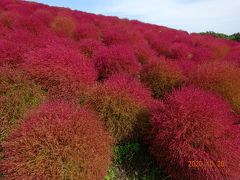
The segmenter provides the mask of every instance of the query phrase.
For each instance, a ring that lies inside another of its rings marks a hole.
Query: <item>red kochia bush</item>
[[[230,103],[234,106],[235,110],[240,110],[240,69],[232,64],[231,63],[223,62],[215,62],[213,63],[203,64],[198,67],[197,71],[194,71],[190,74],[189,75],[190,83],[205,89],[208,89],[218,93],[228,99]]]
[[[193,55],[192,53],[192,49],[190,47],[183,43],[173,43],[173,45],[172,43],[170,47],[171,49],[171,58],[174,59],[192,59]]]
[[[231,49],[230,53],[225,57],[226,60],[234,63],[240,68],[240,46],[236,46],[236,47]]]
[[[195,61],[190,61],[185,59],[181,59],[179,60],[175,63],[181,71],[182,73],[185,77],[189,77],[192,72],[196,72],[196,71],[198,67],[198,63],[194,62]]]
[[[172,51],[171,47],[173,43],[177,41],[180,37],[177,31],[164,28],[159,28],[159,27],[157,28],[153,28],[145,30],[144,31],[144,35],[146,39],[154,50],[155,50],[158,55],[163,55],[169,58],[174,58],[173,55],[174,57],[176,53]]]
[[[17,17],[18,17],[16,13],[9,12],[5,12],[3,11],[0,16],[0,23],[6,27],[10,29],[12,29],[15,21],[16,21]]]
[[[156,54],[154,50],[152,49],[151,48],[148,43],[143,41],[144,42],[137,43],[133,45],[136,57],[137,57],[139,63],[144,64],[149,63],[152,59],[156,58]]]
[[[90,89],[86,102],[89,105],[99,113],[104,123],[108,130],[113,136],[117,142],[121,142],[125,140],[131,140],[136,139],[142,136],[145,131],[148,124],[148,107],[151,100],[151,95],[149,91],[143,87],[142,87],[140,83],[135,81],[131,78],[124,76],[119,75],[115,75],[102,84],[97,86]]]
[[[161,98],[163,97],[165,93],[172,91],[173,89],[178,87],[181,86],[184,81],[184,77],[180,70],[176,65],[169,61],[161,60],[157,61],[154,61],[150,63],[143,66],[143,68],[141,72],[141,81],[152,90],[152,93],[155,98]]]
[[[104,28],[102,35],[103,33],[103,43],[107,45],[120,44],[126,44],[124,43],[129,42],[131,37],[128,36],[128,34],[127,30],[130,30],[120,26],[116,26],[112,25],[112,26],[109,27],[109,25],[105,30]]]
[[[92,23],[83,22],[79,23],[76,27],[76,31],[73,34],[74,39],[78,41],[84,39],[89,38],[87,39],[99,40],[100,34],[100,30]]]
[[[32,15],[33,18],[36,19],[42,23],[46,25],[46,27],[49,27],[52,20],[54,18],[50,11],[46,8],[40,8],[36,10]]]
[[[92,58],[100,48],[103,48],[104,44],[99,41],[91,39],[82,39],[79,43],[79,48],[82,54],[89,58]]]
[[[22,17],[17,19],[15,23],[15,29],[22,29],[26,31],[26,32],[30,32],[35,35],[40,35],[44,36],[43,33],[49,33],[51,32],[49,28],[48,29],[43,19],[39,18],[39,16],[35,16],[31,15],[31,16]]]
[[[85,108],[77,108],[63,102],[52,102],[44,105],[23,120],[19,128],[15,129],[9,136],[3,146],[3,158],[0,164],[0,168],[6,179],[85,179],[83,180],[103,179],[107,172],[111,159],[111,137],[106,133],[96,115],[96,114]]]
[[[56,32],[57,35],[67,37],[72,37],[74,33],[76,30],[76,25],[75,18],[74,20],[71,16],[65,15],[58,15],[58,17],[57,15],[53,21],[52,21],[51,25],[52,29]]]
[[[3,38],[8,31],[8,29],[2,25],[0,23],[0,37],[2,40],[2,36]]]
[[[107,86],[112,86],[110,87],[117,90],[118,89],[122,91],[124,91],[129,94],[133,97],[139,102],[140,102],[147,107],[150,106],[153,100],[151,96],[151,92],[148,88],[143,86],[140,82],[126,75],[116,74],[115,74],[111,76],[103,83]]]
[[[148,139],[147,139],[150,146],[150,150],[157,160],[166,170],[170,174],[172,179],[177,179],[180,177],[183,179],[190,179],[193,177],[196,179],[237,179],[240,175],[239,166],[240,158],[239,137],[239,127],[235,127],[233,123],[235,119],[232,113],[231,106],[223,99],[221,97],[199,89],[191,87],[186,87],[179,91],[175,91],[165,99],[164,104],[153,110],[152,117],[150,122],[151,126]],[[202,161],[205,165],[201,167],[189,167],[189,161]],[[217,164],[216,166],[210,167],[206,164],[212,161]],[[219,161],[224,162],[224,167],[217,167]]]
[[[17,126],[21,118],[25,116],[30,109],[40,104],[44,99],[44,94],[40,87],[35,84],[31,81],[30,82],[24,73],[15,69],[12,69],[8,67],[0,67],[0,145],[4,139],[11,129]]]
[[[23,61],[24,57],[24,53],[29,52],[27,51],[33,50],[43,45],[44,38],[39,38],[28,32],[24,30],[19,30],[21,29],[13,31],[7,33],[4,37],[4,38],[0,40],[0,64],[9,64],[14,65],[18,64]]]
[[[138,74],[140,67],[136,57],[135,58],[134,51],[129,47],[124,46],[126,45],[111,45],[113,46],[102,48],[100,49],[93,58],[93,60],[97,69],[99,73],[99,79],[106,78],[113,74],[118,73],[125,73],[130,75],[135,76]]]
[[[228,53],[230,49],[230,47],[224,40],[215,38],[207,35],[201,36],[203,35],[196,34],[192,34],[191,39],[194,46],[194,55],[193,59],[201,62],[208,61],[216,60],[218,61],[223,59]]]
[[[35,51],[30,52],[25,55],[25,61],[21,67],[30,74],[30,75],[35,82],[41,85],[50,92],[50,94],[55,96],[57,95],[69,97],[77,95],[83,84],[92,84],[97,78],[97,73],[92,63],[85,58],[83,56],[76,47],[64,41],[60,41],[55,43],[49,43],[46,48],[41,48]]]

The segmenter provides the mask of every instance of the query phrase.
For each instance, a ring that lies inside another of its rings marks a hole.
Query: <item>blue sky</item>
[[[240,0],[30,0],[37,2],[55,6],[67,7],[72,9],[99,14],[118,16],[118,17],[132,19],[137,19],[141,21],[162,25],[173,28],[177,29],[181,29],[185,30],[189,32],[199,32],[212,30],[213,31],[229,34],[240,32]]]

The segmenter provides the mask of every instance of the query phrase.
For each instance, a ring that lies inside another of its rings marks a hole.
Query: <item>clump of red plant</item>
[[[189,79],[190,83],[198,86],[218,93],[224,97],[229,100],[229,102],[233,105],[236,110],[239,110],[240,108],[240,69],[233,64],[226,62],[213,62],[215,63],[211,63],[200,65],[197,70],[192,72],[189,76]]]
[[[225,57],[226,61],[231,61],[229,62],[235,63],[240,69],[240,46],[239,46],[232,48],[229,54]]]
[[[84,179],[88,180],[97,179],[103,179],[107,172],[111,159],[111,147],[112,141],[110,136],[105,131],[96,114],[88,109],[75,107],[65,102],[52,102],[43,105],[36,111],[24,119],[20,126],[13,131],[8,137],[6,141],[3,145],[3,158],[1,161],[0,169],[6,179]]]
[[[174,64],[168,61],[163,60],[159,60],[157,61],[153,61],[143,66],[143,68],[141,72],[141,81],[152,90],[152,93],[155,98],[162,98],[165,94],[166,93],[170,92],[175,88],[177,88],[181,86],[185,79],[179,68]]]
[[[96,40],[88,39],[82,39],[79,43],[79,48],[82,54],[86,56],[87,58],[91,58],[94,57],[99,49],[103,48],[103,43],[100,42]]]
[[[44,94],[40,87],[35,84],[31,81],[29,81],[27,77],[23,72],[7,67],[0,67],[0,145],[11,129],[17,126],[21,118],[32,108],[36,106],[42,102],[44,98]]]
[[[218,179],[217,175],[226,179],[239,177],[233,166],[233,146],[228,138],[233,138],[235,130],[229,136],[222,133],[224,128],[220,124],[227,127],[226,134],[230,131],[220,115],[226,113],[227,109],[220,101],[211,99],[212,95],[203,95],[198,97],[187,95],[181,95],[189,98],[189,102],[183,98],[183,104],[171,104],[176,94],[176,90],[188,85],[192,85],[222,96],[233,105],[235,114],[240,114],[240,49],[239,42],[218,38],[208,35],[204,35],[171,29],[166,27],[144,23],[135,20],[121,19],[117,17],[109,17],[71,10],[67,8],[59,8],[32,2],[16,0],[0,0],[0,142],[4,141],[7,134],[19,125],[19,121],[28,115],[28,111],[40,104],[45,97],[49,101],[60,100],[82,105],[86,104],[99,113],[100,119],[108,130],[114,137],[117,143],[126,143],[126,141],[141,140],[148,126],[151,113],[153,119],[164,119],[160,123],[166,133],[167,125],[169,125],[169,130],[179,128],[184,137],[198,139],[192,143],[197,153],[191,149],[184,149],[181,143],[179,151],[184,156],[176,155],[176,144],[183,142],[177,139],[180,135],[177,130],[171,133],[161,134],[161,144],[156,137],[156,146],[163,145],[155,155],[161,150],[167,158],[165,162],[166,168],[174,176],[175,168],[183,169],[183,177],[187,178],[192,174],[201,179]],[[231,164],[227,168],[209,171],[205,168],[200,170],[187,170],[183,168],[183,161],[187,155],[186,150],[191,154],[192,159],[199,160],[194,156],[218,159],[223,158],[225,162]],[[69,171],[69,167],[76,168],[70,163],[75,163],[75,155],[65,155],[72,159],[60,172],[58,177],[28,177],[32,179],[69,179],[77,173],[76,169]],[[42,141],[51,142],[47,133],[53,130],[46,125],[47,132],[41,124],[35,123],[40,126]],[[193,100],[200,98],[199,103],[208,98],[215,103],[202,107]],[[163,105],[161,100],[174,90],[174,97],[169,96]],[[59,132],[63,137],[65,132],[70,140],[70,131]],[[200,90],[192,90],[194,94],[201,95]],[[33,151],[26,149],[26,155],[32,155]],[[229,156],[225,152],[225,145],[229,147]],[[28,142],[20,145],[17,141],[20,150],[23,145],[27,147]],[[185,122],[178,126],[170,122]],[[28,172],[27,164],[21,171]],[[58,105],[64,108],[73,105]],[[13,178],[29,179],[26,176]],[[174,142],[172,144],[164,146],[166,142]],[[12,173],[18,172],[19,165]],[[34,132],[39,130],[34,124]],[[200,140],[204,144],[204,148],[199,144]],[[161,129],[153,133],[162,133]],[[100,179],[97,177],[91,176],[92,179]],[[36,149],[42,147],[38,143]],[[215,146],[217,154],[213,154]],[[61,176],[67,172],[66,178]],[[7,66],[4,71],[1,66]],[[189,122],[195,122],[190,127]],[[41,162],[41,156],[36,160]],[[55,166],[48,167],[49,171]],[[226,115],[226,120],[231,118]],[[215,124],[217,129],[212,129]],[[35,173],[40,168],[36,167]],[[190,141],[184,141],[185,145]],[[92,172],[90,167],[88,173]],[[175,148],[172,154],[172,147]],[[238,119],[235,124],[239,123]],[[79,139],[75,139],[77,143]],[[65,157],[61,161],[65,161]],[[213,175],[209,175],[211,171]]]
[[[134,51],[130,48],[123,45],[112,45],[112,46],[99,49],[96,53],[96,54],[93,58],[93,60],[95,64],[95,66],[98,71],[99,75],[99,79],[103,79],[108,77],[113,74],[118,73],[125,73],[130,75],[135,76],[139,73],[140,67],[140,66],[134,54]]]
[[[155,108],[152,112],[152,117],[150,122],[151,126],[147,141],[150,146],[150,150],[157,160],[165,169],[170,175],[173,180],[180,177],[184,179],[190,179],[193,177],[197,179],[233,179],[240,176],[239,168],[240,156],[239,139],[240,135],[239,127],[233,125],[235,119],[232,113],[231,106],[221,97],[197,88],[191,87],[186,87],[179,91],[175,91],[164,100],[164,103],[159,105],[159,108]],[[191,166],[189,161],[201,161],[204,165]],[[220,161],[224,163],[224,165],[220,167],[219,163]],[[212,161],[211,165],[207,164]]]
[[[6,64],[9,65],[15,66],[24,61],[24,54],[30,51],[33,51],[38,48],[43,46],[44,42],[44,38],[40,38],[24,30],[20,30],[16,29],[15,31],[9,32],[3,37],[5,38],[0,39],[0,65]]]
[[[22,69],[28,73],[31,78],[37,83],[41,85],[48,91],[51,96],[58,97],[70,98],[78,96],[84,87],[89,84],[93,84],[97,77],[97,73],[95,69],[93,64],[81,54],[75,46],[64,41],[60,41],[55,43],[50,43],[44,48],[40,48],[37,50],[25,54],[25,62],[21,66]]]
[[[115,75],[111,77],[102,85],[101,84],[94,87],[87,93],[88,95],[86,102],[89,105],[99,113],[108,130],[113,136],[118,143],[125,140],[131,140],[136,139],[142,136],[145,132],[146,128],[148,124],[148,108],[151,102],[151,94],[146,88],[142,87],[140,83],[128,77],[120,75]]]
[[[151,48],[148,44],[149,43],[142,41],[144,42],[134,44],[133,46],[134,48],[135,54],[137,58],[139,63],[144,64],[149,63],[151,60],[156,58],[156,53]]]
[[[57,35],[67,37],[73,37],[74,35],[75,30],[76,32],[76,23],[74,18],[70,16],[66,15],[58,15],[58,17],[57,15],[53,21],[52,21],[51,25],[52,29],[56,32]]]
[[[98,28],[92,23],[88,22],[83,22],[79,23],[76,27],[76,29],[74,33],[73,34],[73,38],[78,41],[81,41],[82,39],[86,39],[99,40],[100,38],[99,39],[100,35],[100,32]]]

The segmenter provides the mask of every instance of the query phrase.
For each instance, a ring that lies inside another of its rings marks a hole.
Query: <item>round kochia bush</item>
[[[0,145],[10,130],[18,124],[20,119],[29,111],[29,109],[39,104],[44,100],[44,94],[40,87],[36,85],[32,82],[28,80],[24,74],[20,71],[14,70],[10,68],[5,67],[1,67],[0,70]]]
[[[61,36],[72,37],[74,32],[76,31],[76,24],[75,19],[69,16],[65,15],[66,16],[62,15],[58,15],[58,17],[57,15],[51,24],[52,29],[57,33],[57,35]]]
[[[103,85],[98,85],[92,88],[89,92],[86,102],[88,104],[99,113],[104,123],[108,130],[113,136],[117,143],[125,140],[131,140],[142,136],[148,124],[148,105],[151,100],[151,95],[149,91],[143,87],[142,87],[140,83],[133,80],[124,76],[119,75],[115,75],[109,78]]]
[[[240,158],[239,138],[240,134],[239,127],[233,125],[235,119],[232,113],[231,106],[221,97],[197,88],[187,87],[179,91],[175,91],[165,99],[163,105],[159,104],[159,108],[155,108],[152,112],[152,117],[150,122],[151,126],[147,140],[150,145],[150,150],[157,160],[171,176],[172,179],[176,179],[180,177],[183,179],[190,179],[193,177],[196,179],[235,179],[240,176],[239,166]],[[189,167],[189,161],[202,161],[205,166],[199,167]],[[216,163],[216,166],[210,167],[206,163],[211,162]],[[217,167],[219,161],[224,162],[224,167]]]
[[[209,89],[210,90],[218,93],[224,97],[229,100],[230,103],[234,106],[235,110],[240,110],[240,68],[237,67],[232,64],[224,62],[214,62],[216,63],[212,63],[200,65],[198,69],[191,74],[190,73],[189,80],[190,78],[190,83],[205,89]]]
[[[100,42],[100,41],[89,39],[84,39],[80,41],[79,44],[79,48],[81,52],[84,56],[88,58],[92,58],[100,48],[103,48],[103,43]]]
[[[8,137],[6,141],[3,145],[3,158],[0,164],[0,168],[6,179],[81,179],[86,180],[99,179],[103,179],[107,172],[111,159],[112,154],[111,150],[112,138],[107,134],[95,113],[85,108],[78,108],[63,102],[52,102],[43,105],[36,111],[23,120],[19,128],[15,129]]]
[[[32,51],[39,47],[41,47],[44,43],[44,37],[40,38],[26,31],[20,29],[16,29],[16,30],[8,32],[6,33],[5,37],[0,39],[0,64],[2,65],[6,64],[10,65],[15,66],[20,63],[24,60],[24,54],[32,50]]]
[[[62,41],[58,41],[49,43],[46,48],[39,48],[38,50],[30,52],[25,55],[25,62],[21,66],[22,69],[25,70],[34,81],[42,86],[48,91],[51,96],[64,98],[66,99],[70,99],[77,96],[81,90],[85,85],[92,84],[97,78],[97,73],[95,69],[93,64],[88,60],[79,52],[78,48],[74,46],[75,45],[68,41]]]
[[[184,77],[178,67],[172,63],[164,60],[160,60],[158,61],[154,61],[150,63],[143,66],[143,68],[141,72],[141,81],[152,90],[152,93],[155,98],[161,98],[165,95],[164,94],[171,91],[175,88],[179,87],[184,81]]]
[[[121,73],[125,73],[134,76],[138,75],[140,69],[140,65],[137,60],[135,56],[134,51],[131,47],[123,45],[111,45],[113,46],[100,48],[96,53],[93,59],[95,66],[98,71],[99,75],[99,79],[109,78],[112,74]]]

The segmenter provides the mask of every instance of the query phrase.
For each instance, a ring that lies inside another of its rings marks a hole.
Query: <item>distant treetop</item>
[[[199,34],[204,34],[213,35],[215,37],[220,38],[224,38],[237,41],[240,42],[240,33],[238,32],[239,33],[235,33],[231,35],[227,35],[222,33],[217,33],[212,31],[208,31],[206,32],[202,32]]]

